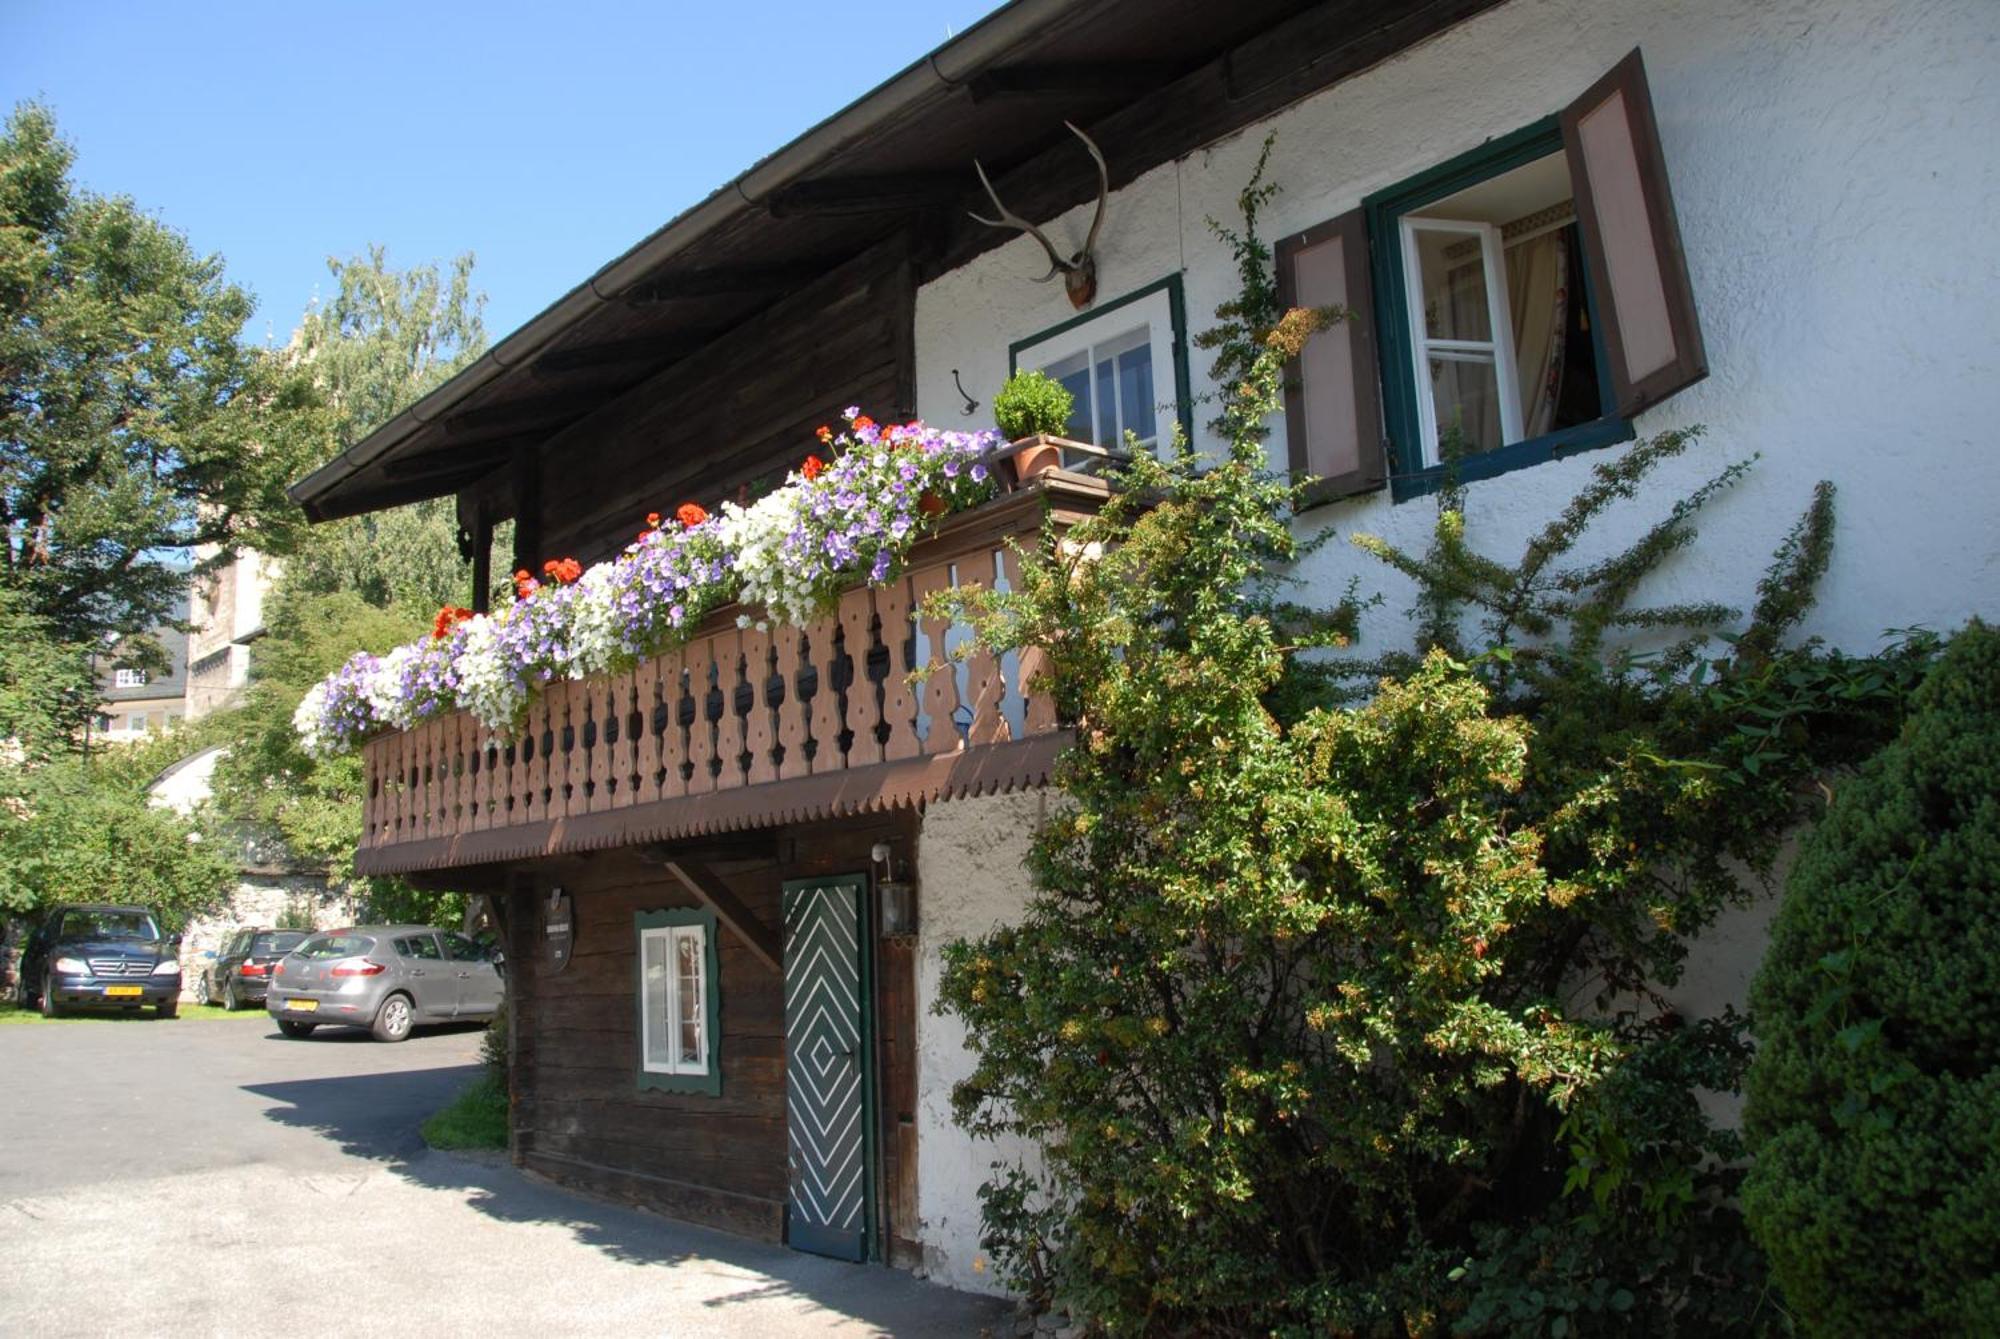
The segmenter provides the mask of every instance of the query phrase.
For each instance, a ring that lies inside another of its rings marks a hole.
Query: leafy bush
[[[1760,1051],[1749,1077],[1746,1129],[1756,1160],[1744,1189],[1744,1208],[1791,1303],[1815,1334],[1990,1332],[2000,1307],[2000,927],[2000,633],[1976,623],[1953,641],[1919,691],[1904,734],[1838,790],[1825,819],[1802,845],[1752,998]]]
[[[1061,435],[1066,432],[1074,406],[1074,397],[1065,386],[1037,370],[1024,369],[1014,373],[995,396],[993,406],[995,421],[1004,436],[1011,441],[1038,434]]]

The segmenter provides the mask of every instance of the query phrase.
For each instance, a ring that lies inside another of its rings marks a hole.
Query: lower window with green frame
[[[721,1086],[719,1059],[719,969],[714,912],[691,908],[636,912],[639,1085],[641,1089],[718,1096]]]

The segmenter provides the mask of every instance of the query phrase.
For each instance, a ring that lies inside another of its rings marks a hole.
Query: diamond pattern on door
[[[865,1259],[868,1238],[863,1013],[862,882],[857,878],[788,883],[783,899],[790,1206],[788,1241],[797,1249],[853,1260]]]

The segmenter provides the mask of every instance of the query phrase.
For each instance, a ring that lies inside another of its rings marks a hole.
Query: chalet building
[[[1749,592],[1819,478],[1840,486],[1840,538],[1809,633],[1864,651],[1888,628],[2000,615],[1995,343],[1999,16],[1989,2],[1653,0],[1016,0],[768,158],[609,264],[466,370],[292,490],[315,520],[451,494],[475,554],[511,519],[518,566],[617,553],[649,512],[720,498],[796,465],[840,409],[981,429],[1011,368],[1043,367],[1078,391],[1077,439],[1166,444],[1177,425],[1210,450],[1208,358],[1190,344],[1239,281],[1208,220],[1229,223],[1267,132],[1276,132],[1264,224],[1288,299],[1349,306],[1359,319],[1314,337],[1270,446],[1274,461],[1323,479],[1301,531],[1340,530],[1304,572],[1330,602],[1356,573],[1388,597],[1366,617],[1364,639],[1400,642],[1408,592],[1343,541],[1354,530],[1419,544],[1432,525],[1442,439],[1458,434],[1478,541],[1509,554],[1624,440],[1700,423],[1707,434],[1658,479],[1665,499],[1758,452],[1758,468],[1706,513],[1702,544],[1664,577],[1664,598]],[[1029,892],[1020,865],[1063,734],[1023,664],[979,661],[905,685],[955,634],[910,615],[929,589],[1008,577],[1005,540],[1093,507],[1103,486],[1084,468],[1056,472],[949,521],[888,587],[857,585],[819,626],[741,630],[728,610],[681,650],[621,675],[551,686],[513,743],[460,716],[371,740],[362,868],[493,893],[512,947],[513,1157],[542,1174],[802,1249],[917,1268],[958,1287],[994,1286],[979,1247],[978,1183],[1013,1150],[971,1140],[950,1121],[949,1086],[971,1068],[957,1020],[933,1014],[943,944],[1016,915]],[[1754,917],[1684,988],[1736,992],[1758,949]],[[1045,235],[974,221],[1002,209]],[[1634,503],[1625,538],[1658,514]]]

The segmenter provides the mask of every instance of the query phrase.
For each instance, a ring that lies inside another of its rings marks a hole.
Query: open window
[[[717,1056],[719,1009],[715,915],[707,910],[673,910],[638,913],[639,1087],[666,1091],[714,1095],[720,1092],[720,1072]]]
[[[1290,305],[1342,305],[1353,318],[1309,340],[1288,387],[1287,422],[1292,468],[1321,478],[1319,497],[1346,496],[1392,479],[1398,499],[1429,491],[1443,479],[1448,457],[1462,479],[1480,478],[1632,436],[1631,416],[1706,375],[1705,359],[1640,56],[1636,50],[1563,112],[1371,196],[1360,209],[1278,243],[1280,297]]]
[[[1012,345],[1009,370],[1038,369],[1069,388],[1075,402],[1066,437],[1111,449],[1122,449],[1129,433],[1140,449],[1160,454],[1170,449],[1176,423],[1184,423],[1188,396],[1184,348],[1184,312],[1177,275]]]

